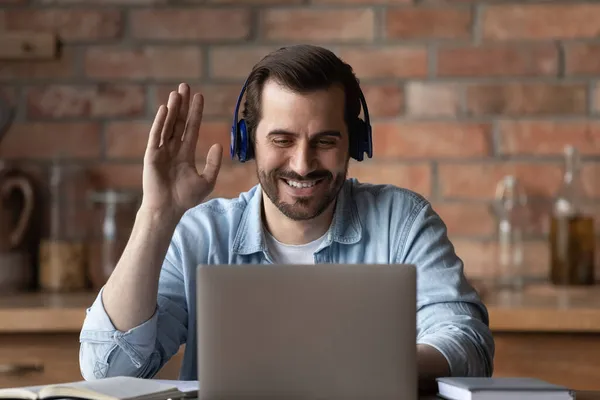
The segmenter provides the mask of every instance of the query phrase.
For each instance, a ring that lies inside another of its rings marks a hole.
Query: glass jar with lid
[[[104,285],[118,262],[129,239],[140,202],[141,196],[139,191],[109,189],[91,192],[88,197],[88,205],[91,209],[92,219],[88,236],[88,273],[93,289],[99,289]]]
[[[88,285],[86,273],[86,242],[87,216],[85,208],[85,193],[89,190],[90,180],[87,171],[83,166],[70,162],[57,154],[50,168],[49,190],[48,231],[41,239],[39,257],[39,286],[42,291],[63,292],[78,291],[86,289]]]

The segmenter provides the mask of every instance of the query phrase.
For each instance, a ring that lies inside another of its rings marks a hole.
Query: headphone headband
[[[349,133],[350,151],[350,156],[358,161],[363,161],[365,152],[370,159],[373,153],[372,146],[372,130],[366,100],[360,86],[358,88],[360,101],[364,116],[364,121],[357,117],[355,123],[350,123],[348,129]],[[245,119],[238,120],[239,110],[243,96],[246,90],[249,78],[247,78],[244,83],[238,97],[235,107],[231,132],[230,156],[232,160],[237,156],[240,162],[246,162],[254,157],[252,145],[251,145]]]

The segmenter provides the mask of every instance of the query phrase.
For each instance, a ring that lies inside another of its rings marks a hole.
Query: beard
[[[302,176],[292,171],[281,168],[277,168],[269,171],[261,170],[257,165],[257,172],[258,178],[264,192],[274,205],[287,217],[296,221],[309,220],[321,215],[336,198],[346,179],[347,171],[347,165],[344,171],[336,174],[326,170],[318,170]],[[283,179],[288,179],[300,182],[306,181],[323,180],[317,185],[325,185],[325,195],[320,195],[299,197],[295,197],[293,203],[289,203],[282,200],[279,186]]]

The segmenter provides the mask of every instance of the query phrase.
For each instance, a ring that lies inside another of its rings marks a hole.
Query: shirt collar
[[[334,241],[341,244],[351,244],[360,241],[362,237],[362,228],[358,215],[358,211],[352,195],[353,184],[354,180],[347,179],[338,194],[332,223],[319,250],[330,245]],[[251,190],[252,194],[240,220],[232,248],[234,254],[246,255],[258,252],[267,252],[267,246],[263,231],[262,215],[262,189],[259,183]]]

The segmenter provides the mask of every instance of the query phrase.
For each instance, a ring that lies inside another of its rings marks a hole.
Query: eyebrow
[[[325,136],[331,136],[340,138],[342,134],[338,131],[332,130],[325,130],[327,131],[322,131],[318,132],[313,135],[312,134],[311,140],[315,138],[317,138]],[[283,129],[276,129],[271,131],[270,131],[267,136],[268,137],[279,135],[285,135],[298,136],[298,134],[293,132],[288,131]]]

